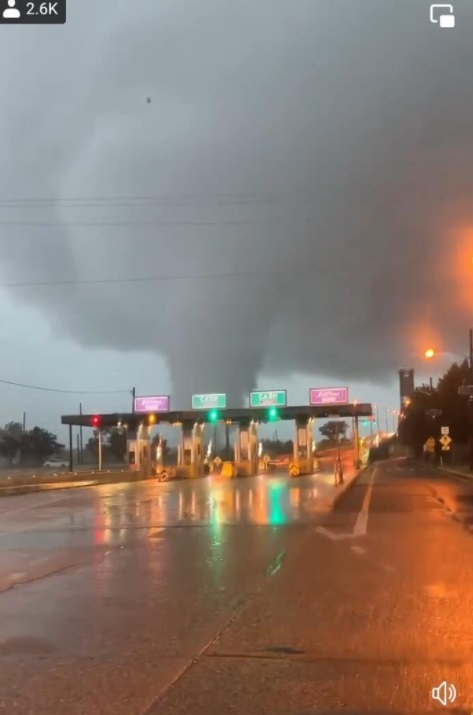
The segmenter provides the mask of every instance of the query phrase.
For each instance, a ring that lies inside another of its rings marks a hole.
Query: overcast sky
[[[139,394],[171,392],[175,407],[188,406],[192,392],[227,392],[234,405],[253,388],[288,388],[290,403],[306,402],[309,386],[349,384],[352,398],[397,407],[397,371],[401,366],[423,368],[419,354],[430,344],[450,353],[465,353],[472,309],[473,251],[473,82],[473,3],[456,0],[456,29],[446,30],[429,22],[429,3],[410,0],[295,0],[238,0],[230,4],[215,0],[69,1],[67,25],[51,27],[0,27],[1,96],[0,259],[2,353],[0,379],[66,390],[123,391],[114,395],[68,395],[1,386],[0,421],[26,417],[59,432],[59,414],[77,411],[81,399],[87,411],[124,409],[134,385]],[[441,357],[432,372],[442,372],[449,361]]]

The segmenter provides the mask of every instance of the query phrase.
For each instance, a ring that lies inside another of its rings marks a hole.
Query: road
[[[437,709],[430,697],[431,688],[445,679],[457,687],[456,713],[473,710],[473,554],[473,485],[402,461],[390,461],[365,472],[329,514],[320,508],[319,476],[290,480],[281,475],[226,481],[214,477],[193,482],[121,484],[0,499],[0,711],[23,715],[207,715],[231,713],[236,715],[338,713],[425,713]],[[453,519],[457,510],[464,524]]]

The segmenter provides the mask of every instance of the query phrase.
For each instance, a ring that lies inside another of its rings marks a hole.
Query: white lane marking
[[[10,578],[11,581],[17,581],[24,578],[26,576],[26,572],[20,572],[18,573],[12,573],[9,578]]]
[[[336,541],[353,538],[353,533],[335,533],[324,527],[321,526],[316,528],[316,532],[331,539],[331,540]]]
[[[361,510],[357,518],[354,529],[353,534],[354,537],[365,536],[367,531],[369,508],[377,468],[375,467],[371,475],[370,480],[363,502]]]
[[[360,546],[353,545],[350,547],[353,552],[359,555],[365,555],[367,552],[368,551],[364,548]]]
[[[362,505],[361,510],[357,517],[353,532],[347,533],[335,533],[322,526],[316,528],[316,532],[335,541],[355,538],[361,536],[365,536],[367,532],[367,527],[369,507],[373,488],[376,470],[376,466],[372,472],[365,496]]]

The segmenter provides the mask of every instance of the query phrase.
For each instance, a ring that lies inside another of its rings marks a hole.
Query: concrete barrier
[[[248,477],[255,476],[254,467],[250,461],[246,460],[245,461],[237,462],[235,464],[235,475],[239,477]],[[264,469],[264,464],[263,467]]]
[[[41,491],[64,489],[119,483],[125,483],[143,481],[152,477],[144,477],[141,473],[128,470],[104,471],[80,472],[54,475],[48,474],[29,475],[25,474],[0,478],[0,496],[6,496]]]
[[[223,477],[231,478],[235,476],[235,471],[234,464],[231,462],[224,462],[222,466],[221,473]]]

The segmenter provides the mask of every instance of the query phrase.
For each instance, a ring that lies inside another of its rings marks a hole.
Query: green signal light
[[[274,421],[278,419],[279,417],[279,412],[277,408],[275,407],[270,407],[268,410],[268,418],[270,421]]]
[[[211,423],[215,423],[219,421],[219,414],[218,410],[214,409],[210,411],[208,416],[209,420]]]

